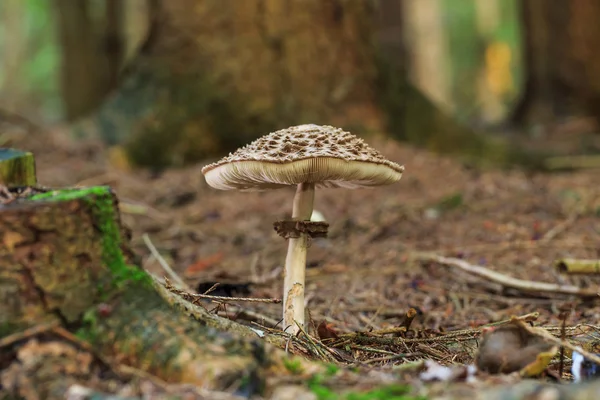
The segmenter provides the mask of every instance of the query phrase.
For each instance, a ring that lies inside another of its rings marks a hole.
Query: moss
[[[331,377],[329,376],[334,376],[340,369],[341,368],[337,365],[333,364],[327,364],[326,367],[325,375]]]
[[[328,364],[325,373],[313,375],[307,382],[309,389],[316,395],[318,400],[340,400],[338,399],[350,400],[426,400],[426,397],[420,396],[414,396],[410,394],[411,387],[407,385],[395,384],[378,387],[368,391],[360,392],[347,392],[341,395],[339,391],[328,387],[328,379],[335,375],[339,371],[339,367],[333,364]]]
[[[359,393],[349,393],[346,397],[347,400],[425,400],[426,398],[422,396],[414,396],[410,395],[410,387],[403,385],[388,385],[365,392]]]
[[[302,373],[303,371],[302,364],[300,360],[295,358],[283,358],[283,363],[285,367],[288,371],[289,372],[294,375],[298,375]]]
[[[318,400],[399,400],[426,400],[427,398],[423,396],[414,396],[410,394],[411,388],[406,385],[386,385],[363,392],[348,392],[342,395],[339,392],[329,388],[323,383],[324,377],[318,374],[308,382],[309,389],[316,395]]]
[[[98,338],[97,328],[98,318],[98,312],[94,307],[84,313],[82,320],[83,325],[78,329],[75,335],[79,338],[90,343],[95,343]]]
[[[26,326],[21,325],[12,323],[10,322],[5,322],[1,324],[0,325],[0,338],[2,338],[14,333],[22,330],[26,328]]]
[[[29,200],[38,201],[70,201],[80,199],[84,201],[90,208],[96,224],[101,233],[103,263],[108,267],[112,274],[112,282],[116,287],[120,287],[129,281],[140,282],[151,286],[151,278],[139,267],[127,264],[121,248],[121,232],[116,216],[118,212],[115,208],[113,192],[110,187],[100,186],[91,188],[73,189],[65,189],[46,192],[32,196]]]

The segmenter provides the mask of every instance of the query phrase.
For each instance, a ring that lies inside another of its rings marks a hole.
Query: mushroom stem
[[[301,234],[300,238],[290,238],[289,241],[285,267],[283,303],[283,329],[294,335],[298,333],[299,329],[295,322],[302,326],[304,325],[304,300],[305,278],[306,256],[309,243],[309,237],[305,234]],[[295,220],[304,221],[310,220],[313,210],[314,197],[315,187],[315,183],[302,183],[297,186],[296,194],[294,198],[292,218]]]

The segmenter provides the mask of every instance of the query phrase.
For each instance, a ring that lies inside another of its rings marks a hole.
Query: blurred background
[[[548,1],[540,0],[27,0],[1,0],[0,5],[0,146],[9,144],[8,129],[57,128],[70,137],[97,140],[115,150],[127,165],[159,168],[185,165],[224,154],[263,134],[295,124],[310,123],[337,125],[360,135],[384,135],[438,152],[456,155],[469,163],[544,167],[545,156],[595,154],[600,150],[597,122],[600,114],[600,2],[593,0]]]

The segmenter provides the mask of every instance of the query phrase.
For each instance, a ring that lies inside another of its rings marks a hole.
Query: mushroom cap
[[[341,188],[352,188],[376,186],[394,183],[401,178],[405,167],[388,160],[358,137],[335,127],[306,124],[276,131],[262,137],[243,147],[214,163],[204,166],[202,171],[208,184],[217,189],[255,191],[280,188],[301,183],[314,183],[316,187]]]

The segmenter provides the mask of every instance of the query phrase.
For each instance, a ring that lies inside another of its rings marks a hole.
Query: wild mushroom
[[[294,334],[299,332],[295,322],[302,326],[304,322],[304,297],[306,254],[311,234],[310,220],[313,209],[315,187],[336,188],[353,188],[377,186],[394,183],[401,178],[404,167],[388,160],[361,139],[340,129],[329,126],[306,124],[276,131],[258,139],[217,162],[205,166],[202,171],[208,184],[217,189],[226,190],[259,191],[297,185],[293,206],[292,218],[296,227],[290,235],[285,267],[283,306],[284,329]]]

